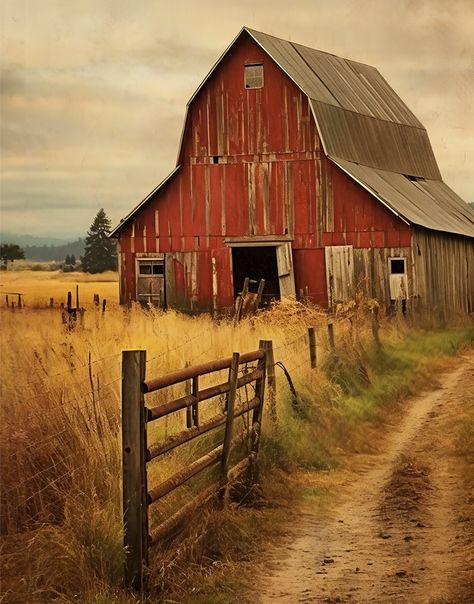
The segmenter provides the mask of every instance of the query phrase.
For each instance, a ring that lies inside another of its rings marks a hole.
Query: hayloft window
[[[244,68],[244,80],[246,89],[254,89],[263,87],[263,64],[257,63],[252,64],[246,64]]]

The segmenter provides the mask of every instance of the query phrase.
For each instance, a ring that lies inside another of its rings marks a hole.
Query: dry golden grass
[[[5,292],[18,292],[24,294],[24,301],[27,307],[47,307],[52,297],[57,306],[62,302],[66,303],[68,290],[73,293],[73,302],[75,298],[76,285],[79,285],[80,301],[81,306],[87,307],[92,306],[94,293],[99,293],[101,301],[104,297],[108,304],[116,304],[118,300],[118,274],[114,272],[107,272],[95,275],[78,272],[63,273],[62,271],[42,271],[21,270],[17,271],[0,271],[0,307],[6,307]],[[10,296],[10,299],[16,301],[15,297]]]
[[[293,401],[288,385],[278,367],[276,423],[266,413],[261,461],[264,475],[271,475],[275,467],[290,470],[297,466],[326,468],[337,462],[335,452],[363,446],[363,425],[377,414],[382,399],[390,401],[401,394],[394,384],[378,383],[374,367],[379,363],[393,362],[393,357],[379,358],[373,346],[367,302],[362,301],[341,311],[335,322],[337,358],[329,353],[326,334],[327,316],[322,311],[294,302],[284,303],[235,327],[227,321],[214,321],[208,316],[191,317],[170,311],[165,313],[115,307],[103,315],[91,308],[86,311],[83,326],[66,332],[58,310],[1,310],[0,465],[2,484],[3,598],[10,602],[125,602],[123,594],[116,592],[121,580],[122,565],[120,411],[121,355],[122,349],[145,349],[147,353],[147,378],[192,364],[256,349],[260,339],[272,339],[276,361],[283,362],[296,386],[298,399]],[[150,465],[150,483],[156,484],[195,456],[202,443],[198,442]],[[177,569],[175,560],[155,558],[153,585],[170,588],[170,569]],[[396,347],[408,333],[408,328],[393,322],[382,327],[385,344]],[[308,324],[317,328],[318,370],[310,370],[306,336]],[[183,413],[179,413],[151,431],[154,438],[183,429]],[[168,514],[177,502],[173,496],[152,511],[152,522]],[[397,370],[403,381],[419,350],[398,360]],[[150,397],[150,404],[183,394],[182,385]],[[36,272],[31,283],[31,293],[40,291],[41,274]],[[375,386],[372,398],[360,398],[369,381]],[[453,349],[465,336],[465,331],[453,332]],[[192,483],[178,496],[181,500],[194,488]],[[95,281],[90,290],[105,295]],[[437,344],[442,352],[444,339]]]

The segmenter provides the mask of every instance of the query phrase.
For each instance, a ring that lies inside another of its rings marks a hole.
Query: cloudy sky
[[[1,199],[0,230],[24,234],[83,235],[100,206],[105,208],[114,224],[148,193],[174,167],[186,102],[214,63],[243,25],[326,51],[376,66],[427,128],[445,181],[467,201],[474,201],[474,8],[472,0],[259,0],[212,1],[168,0],[1,0]]]

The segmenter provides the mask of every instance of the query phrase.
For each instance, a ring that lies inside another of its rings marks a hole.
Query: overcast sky
[[[447,183],[467,201],[474,201],[474,2],[470,0],[266,0],[200,1],[123,0],[1,0],[1,9],[1,231],[62,236],[84,234],[98,209],[103,206],[115,224],[174,168],[186,102],[214,63],[243,25],[303,44],[376,66],[427,128],[443,175]]]

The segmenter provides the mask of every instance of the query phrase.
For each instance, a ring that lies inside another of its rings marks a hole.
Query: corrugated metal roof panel
[[[400,174],[364,166],[333,156],[332,161],[363,186],[398,215],[412,223],[427,228],[439,231],[454,233],[474,237],[474,211],[453,191],[443,182],[439,180],[423,180],[413,181]]]
[[[320,102],[311,99],[311,103],[327,154],[335,156],[367,166],[430,179],[440,179],[441,177],[426,130],[373,118]]]
[[[244,28],[270,55],[302,89],[308,96],[318,101],[329,103],[353,111],[381,119],[418,127],[423,127],[417,118],[403,102],[374,67],[278,38],[249,28]]]

